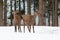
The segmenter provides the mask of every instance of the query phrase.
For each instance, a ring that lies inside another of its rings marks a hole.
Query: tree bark
[[[4,26],[7,26],[7,0],[4,0]]]
[[[11,9],[10,7],[11,13],[11,27],[13,25],[12,20],[12,0],[10,0],[10,5]]]
[[[39,7],[40,19],[39,25],[42,26],[46,25],[44,23],[44,5],[43,0],[39,0]]]
[[[19,12],[21,9],[21,0],[19,0]]]
[[[31,0],[27,0],[27,10],[28,14],[31,14]]]
[[[15,4],[14,2],[14,9],[16,12],[16,0],[14,0]],[[20,8],[19,7],[19,9],[20,9]]]
[[[48,0],[48,26],[50,26],[50,19],[51,21],[50,16],[53,16],[51,15],[52,9],[52,0]]]
[[[0,0],[0,26],[3,26],[4,24],[4,23],[3,20],[4,22],[3,17],[3,0]]]
[[[52,26],[58,26],[58,16],[57,5],[57,0],[52,0],[53,6],[53,15]]]
[[[25,12],[25,0],[23,0],[23,8]]]

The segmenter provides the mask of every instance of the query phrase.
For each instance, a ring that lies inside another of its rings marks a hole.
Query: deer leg
[[[23,30],[25,34],[25,23],[23,19],[24,25]]]
[[[31,32],[31,26],[27,26],[29,32]]]
[[[29,28],[29,24],[27,27],[29,32],[30,32]]]
[[[15,32],[17,32],[17,26],[15,24]]]
[[[29,30],[31,33],[31,26],[30,24]]]
[[[31,31],[31,27],[30,25],[30,29]]]
[[[21,29],[20,22],[18,25],[18,31],[21,32],[22,32]]]
[[[21,32],[22,32],[21,29],[20,25],[19,27],[18,25],[18,31]]]
[[[25,22],[24,24],[24,30],[23,28],[25,34]]]
[[[20,27],[21,23],[21,19],[19,15],[17,18],[18,30],[19,32],[23,32],[21,30],[21,25]]]
[[[17,31],[17,24],[15,23],[17,23],[14,17],[14,23],[15,29],[14,29],[16,33]]]
[[[34,24],[33,27],[33,33],[35,33],[34,28]]]

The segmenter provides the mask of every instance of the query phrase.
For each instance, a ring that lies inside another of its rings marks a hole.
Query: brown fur
[[[24,24],[25,25],[27,25],[27,27],[30,33],[31,29],[31,24],[33,26],[32,29],[33,27],[33,32],[36,32],[34,30],[35,18],[35,17],[39,15],[39,12],[38,14],[35,10],[34,15],[29,15],[29,14],[21,16],[23,17]],[[24,26],[24,33],[25,31],[25,26]]]
[[[17,27],[18,27],[18,31],[22,32],[21,31],[21,26],[20,28],[21,23],[22,15],[25,15],[25,13],[24,9],[22,10],[18,11],[20,10],[13,11],[9,18],[7,19],[13,19],[14,23],[13,23],[15,27],[15,33],[17,31]]]
[[[21,20],[21,16],[20,15],[16,15],[20,13],[19,11],[15,11],[13,12],[14,20],[13,18],[15,27],[15,33],[17,30],[17,25],[18,27],[18,31],[22,32],[21,31],[21,26],[20,28]]]

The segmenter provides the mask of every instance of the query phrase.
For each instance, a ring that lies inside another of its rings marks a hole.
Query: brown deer
[[[28,31],[31,32],[31,24],[33,27],[32,26],[33,30],[33,34],[35,31],[34,30],[35,20],[36,16],[40,15],[39,14],[37,10],[36,12],[35,10],[34,15],[26,14],[28,15],[22,15],[24,23],[24,33],[25,31],[25,25],[27,25]]]
[[[16,10],[18,11],[11,12],[14,13],[12,15],[15,27],[15,32],[17,32],[17,25],[18,27],[18,31],[22,32],[21,29],[20,24],[21,26],[22,15],[26,14],[25,13],[25,11],[24,10],[20,11]]]

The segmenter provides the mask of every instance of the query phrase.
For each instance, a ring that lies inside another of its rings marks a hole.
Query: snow
[[[14,32],[14,26],[5,26],[7,27],[3,26],[4,27],[0,26],[0,40],[60,40],[60,27],[53,27],[49,26],[51,27],[45,26],[35,26],[35,33],[30,32],[32,33],[29,33],[28,31],[26,26],[25,34],[24,32],[21,33],[21,32]],[[22,30],[23,32],[23,27],[22,25]]]

